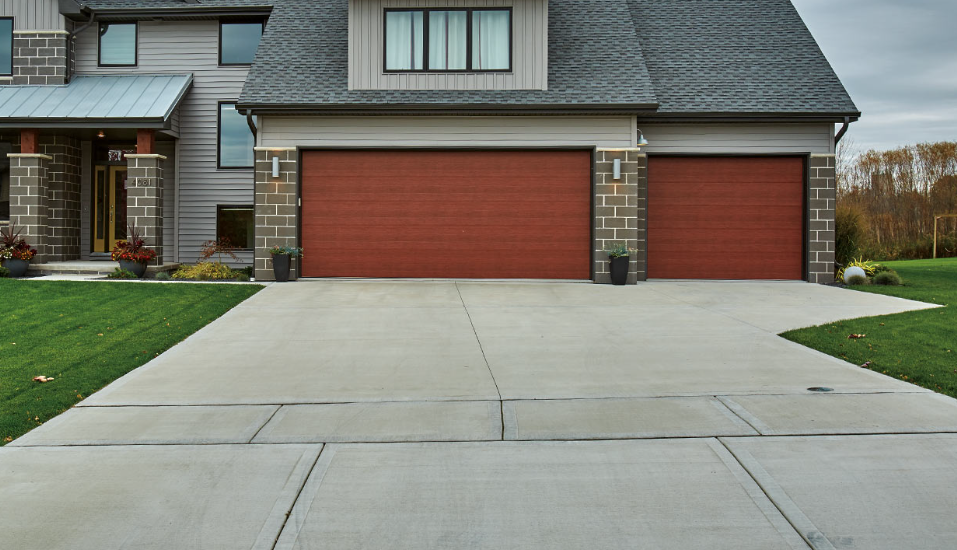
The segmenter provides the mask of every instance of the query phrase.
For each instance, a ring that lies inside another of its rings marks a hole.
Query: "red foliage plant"
[[[141,237],[135,225],[131,224],[128,227],[128,239],[117,241],[111,256],[113,261],[123,261],[137,263],[148,263],[152,261],[156,258],[156,251],[145,247],[145,242]]]
[[[37,255],[37,250],[29,246],[24,239],[20,237],[22,230],[18,230],[12,225],[0,230],[0,259],[9,259],[26,261],[30,261]]]

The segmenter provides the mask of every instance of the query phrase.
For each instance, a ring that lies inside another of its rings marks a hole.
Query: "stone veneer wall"
[[[157,154],[130,154],[126,156],[128,162],[127,209],[127,220],[136,226],[146,246],[156,251],[155,265],[162,265],[164,253],[163,231],[164,225],[164,203],[163,162],[167,157]]]
[[[64,85],[68,80],[68,41],[69,33],[65,31],[15,31],[13,43],[13,73],[12,80],[6,80],[14,85]]]
[[[607,284],[611,282],[609,260],[605,249],[616,243],[624,243],[635,251],[630,257],[628,283],[634,284],[647,278],[647,156],[636,149],[597,149],[595,160],[594,278],[595,283]],[[613,169],[615,159],[621,159],[621,178],[615,181]]]
[[[811,155],[808,162],[809,189],[808,204],[808,281],[815,283],[827,284],[834,281],[835,258],[835,214],[836,202],[835,155]]]
[[[73,137],[61,136],[42,136],[39,144],[40,152],[52,158],[48,163],[48,182],[47,243],[48,261],[61,261],[80,259],[80,176],[81,156],[79,140]]]
[[[271,256],[268,251],[275,245],[297,246],[298,187],[297,178],[298,153],[295,148],[273,149],[257,147],[255,153],[255,278],[259,280],[274,280]],[[280,160],[280,177],[272,178],[272,159],[276,155]],[[290,280],[298,278],[298,260],[293,260],[291,265]]]
[[[47,210],[48,194],[47,189],[49,156],[38,154],[26,154],[12,153],[8,155],[10,162],[10,222],[31,247],[32,245],[38,252],[32,261],[36,264],[48,262],[47,232]]]

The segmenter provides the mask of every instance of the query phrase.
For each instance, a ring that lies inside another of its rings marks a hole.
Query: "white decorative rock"
[[[845,284],[853,277],[858,276],[866,278],[866,273],[861,267],[853,266],[846,269],[843,276]]]

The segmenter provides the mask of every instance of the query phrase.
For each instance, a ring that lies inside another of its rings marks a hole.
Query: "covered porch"
[[[192,82],[191,75],[79,76],[66,86],[21,86],[0,88],[0,224],[13,225],[38,252],[31,269],[68,262],[110,261],[110,253],[117,240],[127,239],[127,226],[133,223],[144,242],[157,252],[157,266],[170,262],[175,256],[174,241],[176,180],[175,159],[179,134],[178,109]]]

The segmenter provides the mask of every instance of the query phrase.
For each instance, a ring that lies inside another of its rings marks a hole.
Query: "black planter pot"
[[[124,270],[131,272],[139,278],[143,277],[147,269],[146,263],[132,262],[120,260],[119,263],[119,267]]]
[[[274,254],[272,258],[274,275],[277,282],[287,282],[289,279],[291,259],[291,256],[286,254]]]
[[[2,266],[6,268],[10,271],[10,276],[16,278],[21,277],[25,275],[29,266],[29,262],[27,261],[16,259],[4,259],[2,262]]]
[[[627,256],[621,256],[623,257],[610,258],[610,269],[612,284],[615,285],[625,285],[627,282],[629,267],[629,262],[630,258]]]

